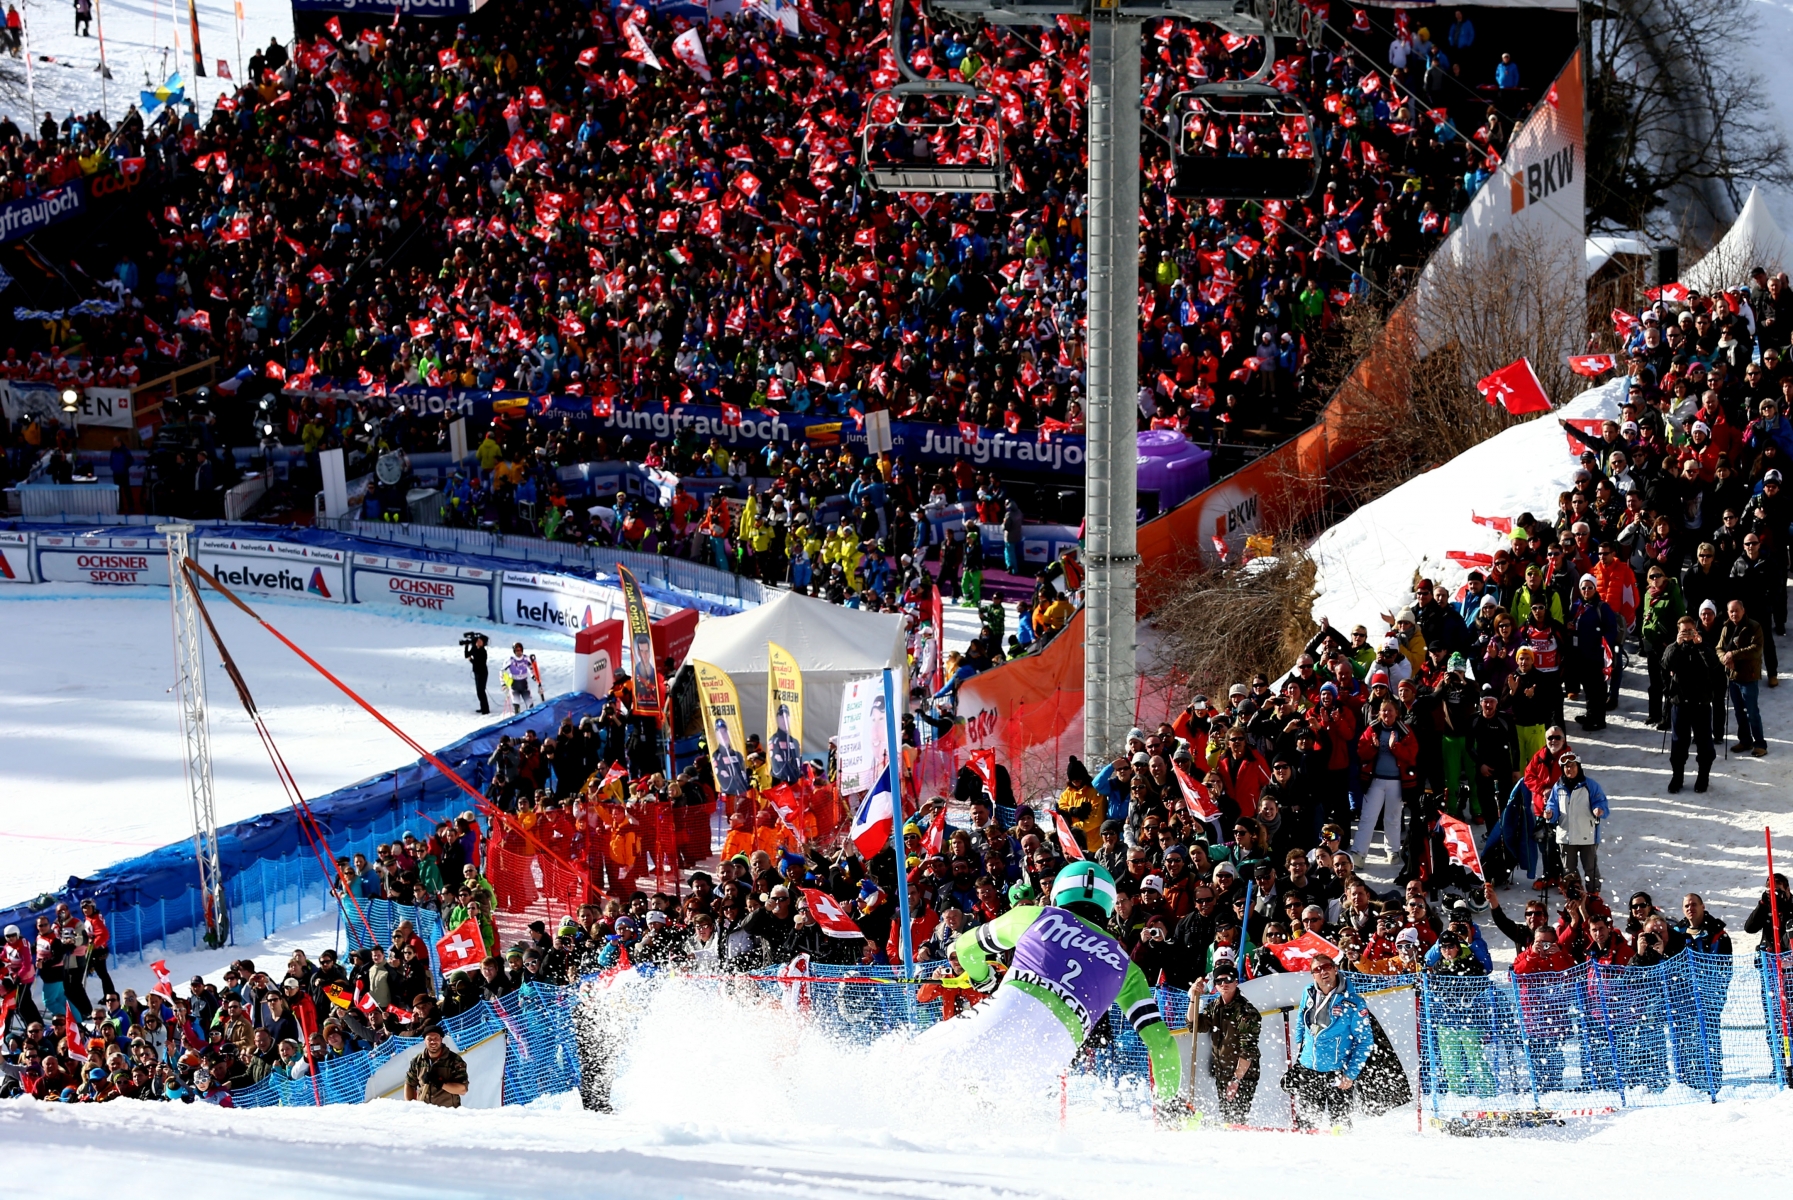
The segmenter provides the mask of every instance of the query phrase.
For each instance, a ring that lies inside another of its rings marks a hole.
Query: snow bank
[[[47,586],[0,588],[0,617],[9,633],[0,659],[12,684],[0,697],[0,894],[16,899],[63,885],[68,878],[191,835],[191,817],[180,757],[169,602],[166,589]],[[470,673],[457,644],[462,628],[489,632],[494,655],[519,639],[536,655],[549,696],[571,690],[571,639],[550,633],[421,614],[406,620],[385,609],[255,599],[258,611],[425,746],[443,746],[495,720],[478,714]],[[304,795],[313,797],[414,759],[409,750],[271,636],[228,604],[212,603],[210,610]],[[207,684],[219,824],[286,807],[288,801],[209,643]],[[487,688],[496,713],[503,711],[496,662]]]
[[[1452,551],[1492,554],[1509,539],[1474,521],[1473,516],[1513,518],[1528,510],[1547,520],[1555,520],[1558,494],[1569,487],[1580,456],[1556,420],[1617,417],[1619,381],[1615,380],[1581,394],[1555,412],[1511,428],[1449,462],[1406,483],[1360,509],[1321,535],[1312,547],[1318,566],[1318,596],[1312,610],[1316,620],[1323,616],[1343,630],[1360,621],[1375,628],[1380,614],[1410,600],[1415,570],[1455,588],[1468,573],[1445,556]]]
[[[1769,1194],[1793,1174],[1793,1149],[1783,1134],[1793,1115],[1793,1097],[1635,1112],[1558,1136],[1468,1141],[1417,1132],[1411,1108],[1359,1126],[1344,1138],[1214,1130],[1156,1131],[1138,1114],[1103,1111],[1074,1100],[1064,1127],[1049,1109],[1017,1124],[988,1117],[970,1121],[937,1091],[863,1074],[839,1081],[827,1099],[851,1091],[850,1104],[764,1102],[770,1083],[762,1078],[713,1083],[708,1070],[732,1057],[731,1048],[693,1027],[686,1038],[710,1045],[708,1066],[694,1077],[666,1080],[683,1093],[671,1114],[600,1116],[583,1112],[571,1096],[503,1110],[459,1111],[393,1101],[319,1109],[222,1110],[201,1104],[41,1105],[27,1099],[0,1103],[0,1131],[13,1195],[71,1198],[182,1194],[503,1197],[587,1195],[628,1200],[878,1196],[894,1200],[1064,1198],[1183,1194],[1197,1178],[1205,1194],[1260,1194],[1267,1188],[1300,1189],[1322,1179],[1362,1180],[1387,1200],[1504,1200],[1513,1194],[1515,1177],[1547,1168],[1545,1178],[1583,1200],[1683,1200],[1721,1188],[1724,1195]]]

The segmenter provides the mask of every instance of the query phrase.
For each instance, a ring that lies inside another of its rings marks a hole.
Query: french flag
[[[878,783],[866,796],[855,815],[851,832],[851,837],[862,858],[869,860],[890,842],[894,824],[894,810],[889,783],[889,772],[880,776]]]

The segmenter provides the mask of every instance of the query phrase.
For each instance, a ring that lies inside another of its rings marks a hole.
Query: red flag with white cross
[[[477,920],[470,917],[436,943],[441,971],[445,975],[456,970],[478,967],[487,955]]]
[[[810,915],[827,936],[846,939],[864,937],[863,933],[839,902],[827,894],[816,889],[802,888],[801,892]]]

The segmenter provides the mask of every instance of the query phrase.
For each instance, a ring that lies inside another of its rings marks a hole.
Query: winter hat
[[[1584,573],[1580,578],[1577,585],[1594,584],[1597,588],[1598,582],[1591,573]]]
[[[1146,735],[1144,731],[1137,726],[1129,730],[1128,736],[1128,740],[1131,741],[1136,739],[1142,742],[1146,741]]]
[[[668,923],[669,919],[666,913],[656,910],[651,910],[646,914],[645,919],[648,926],[664,925]]]
[[[1320,691],[1323,695],[1329,693],[1336,696],[1340,691],[1336,683],[1328,681],[1321,684]]]
[[[1693,431],[1697,433],[1702,432],[1710,436],[1711,432],[1710,426],[1703,421],[1696,420],[1693,425]]]
[[[1416,623],[1416,618],[1414,612],[1411,608],[1402,608],[1396,615],[1396,623]]]
[[[1710,611],[1716,615],[1718,610],[1713,600],[1709,598],[1702,601],[1699,610],[1702,613]]]
[[[1379,685],[1386,687],[1390,686],[1390,678],[1387,672],[1378,670],[1371,674],[1368,681],[1369,686],[1373,688]]]
[[[1484,595],[1479,607],[1483,609],[1498,608],[1499,606],[1498,602],[1494,596],[1490,595]]]
[[[1164,882],[1161,876],[1154,874],[1144,876],[1140,883],[1141,891],[1151,889],[1161,893],[1164,889]]]
[[[1401,930],[1397,935],[1395,941],[1397,945],[1404,944],[1420,945],[1420,937],[1416,928],[1409,927]]]

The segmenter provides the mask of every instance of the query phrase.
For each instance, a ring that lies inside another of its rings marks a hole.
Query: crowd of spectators
[[[466,22],[381,22],[258,50],[243,82],[207,118],[170,108],[111,127],[98,115],[24,133],[0,123],[13,194],[30,194],[92,166],[155,176],[154,238],[82,267],[121,307],[65,319],[0,367],[21,377],[106,383],[215,355],[242,387],[176,413],[188,444],[149,463],[154,508],[210,516],[241,467],[228,448],[275,441],[299,453],[296,478],[309,479],[316,450],[342,444],[353,455],[447,450],[447,414],[419,414],[391,398],[401,385],[581,396],[613,409],[693,403],[850,418],[870,412],[1048,437],[1082,430],[1084,30],[1073,20],[1038,35],[923,25],[908,32],[910,62],[925,75],[974,80],[1000,107],[1013,189],[1005,196],[896,195],[869,190],[858,171],[858,136],[878,89],[897,80],[885,17],[840,3],[805,7],[797,37],[746,14],[705,22],[564,0],[538,12],[497,4]],[[1332,36],[1278,61],[1275,80],[1310,105],[1327,184],[1310,203],[1200,202],[1173,197],[1162,146],[1147,147],[1139,422],[1220,446],[1278,439],[1320,402],[1313,367],[1335,351],[1335,325],[1348,304],[1386,304],[1462,209],[1520,113],[1462,86],[1430,94],[1419,71]],[[447,482],[445,521],[562,539],[660,549],[845,596],[864,595],[861,562],[939,561],[941,584],[959,593],[963,564],[995,563],[999,548],[915,528],[932,497],[978,503],[983,525],[1016,520],[1000,554],[1013,572],[1022,510],[1046,520],[1029,489],[964,463],[935,472],[898,454],[866,459],[808,445],[738,453],[718,439],[617,437],[585,418],[525,408],[471,431],[478,461]],[[1190,83],[1248,74],[1263,53],[1257,41],[1163,20],[1151,24],[1148,106],[1159,112]],[[562,496],[557,467],[618,459],[734,484],[727,513],[684,494],[665,504]],[[70,433],[30,418],[8,433],[15,476]],[[843,500],[856,542],[849,565],[818,558],[840,522],[820,506]],[[692,31],[705,48],[701,72],[674,53],[674,38]],[[375,494],[368,515],[403,516],[402,498]]]

